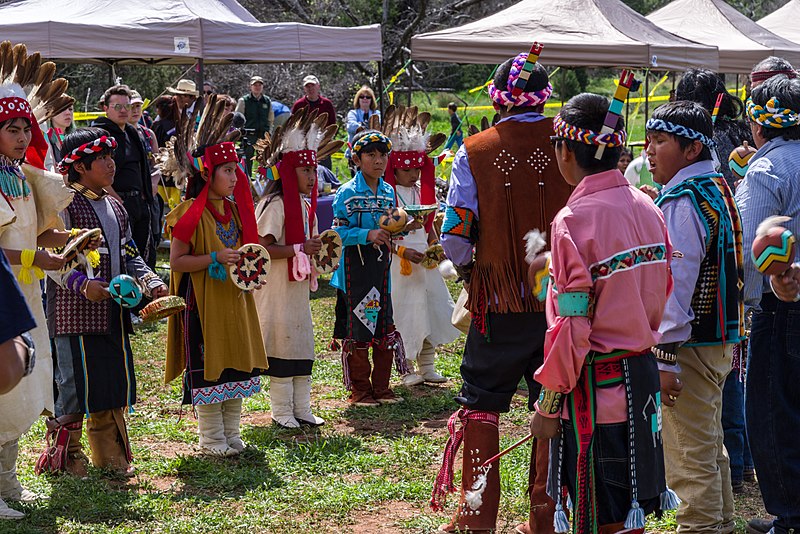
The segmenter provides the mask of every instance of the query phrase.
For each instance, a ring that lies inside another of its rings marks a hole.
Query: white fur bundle
[[[524,238],[526,242],[526,262],[530,265],[539,253],[546,245],[546,234],[536,229],[527,232]]]
[[[402,151],[425,151],[429,140],[430,134],[425,132],[417,125],[411,126],[410,128],[401,125],[398,129],[396,135],[392,136],[393,150]]]
[[[439,264],[438,268],[440,273],[445,280],[455,280],[459,277],[455,269],[451,260],[447,259]]]
[[[286,152],[304,150],[306,147],[306,136],[301,128],[294,128],[284,133],[280,149],[280,152],[284,153]]]
[[[782,226],[786,223],[792,220],[790,217],[784,216],[772,216],[763,220],[759,225],[756,232],[756,237],[761,237],[765,236],[770,229],[777,226]]]

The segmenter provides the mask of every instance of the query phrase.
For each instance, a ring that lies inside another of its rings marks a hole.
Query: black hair
[[[628,156],[632,161],[634,158],[633,153],[630,149],[623,147],[620,153],[619,159],[620,159],[624,156]]]
[[[370,153],[376,151],[380,152],[382,154],[388,154],[389,150],[387,144],[380,142],[371,142],[362,147],[358,154],[365,153]],[[364,130],[355,135],[352,141],[353,145],[363,137],[374,134],[381,134],[376,130]]]
[[[538,62],[534,64],[533,69],[523,90],[526,92],[533,92],[540,91],[546,88],[549,82],[549,77],[545,68]],[[507,90],[508,80],[512,66],[517,56],[510,58],[500,65],[496,71],[493,80],[493,84],[499,89],[504,91]],[[518,106],[517,109],[526,109],[532,107],[535,109],[543,109],[543,104],[535,106]]]
[[[753,68],[751,73],[759,72],[780,71],[790,71],[795,69],[790,62],[783,58],[775,56],[770,56],[757,63]]]
[[[76,130],[66,135],[63,141],[62,148],[62,154],[66,155],[82,145],[93,141],[105,135],[110,137],[110,134],[105,129],[94,127],[84,127]],[[83,155],[79,161],[83,164],[85,169],[90,170],[94,161],[101,155],[113,154],[111,147],[104,146],[102,150],[89,155]],[[75,170],[74,164],[69,167],[68,176],[69,183],[77,182],[80,178],[80,174]]]
[[[114,85],[106,90],[100,99],[101,105],[106,105],[109,101],[111,96],[118,95],[127,96],[129,99],[132,98],[132,92],[130,88],[126,85]]]
[[[609,100],[602,96],[591,93],[582,93],[573,97],[561,108],[560,115],[565,122],[572,126],[598,132],[602,129],[609,106]],[[616,168],[623,148],[619,147],[606,147],[600,160],[595,158],[598,146],[565,139],[568,148],[574,154],[578,166],[585,171],[594,174]],[[616,131],[624,129],[624,119],[620,116],[615,127]]]
[[[16,120],[19,119],[26,121],[27,125],[30,126],[32,125],[30,120],[26,117],[14,117],[16,118],[9,119],[3,120],[5,121],[0,122],[0,129],[6,128],[11,123]]]
[[[678,83],[675,94],[675,100],[686,100],[696,102],[702,105],[709,113],[713,112],[717,98],[720,93],[724,95],[719,110],[716,124],[725,119],[734,120],[741,117],[744,107],[740,99],[728,93],[723,79],[716,73],[708,69],[701,68],[697,69],[693,68],[686,71]]]
[[[652,115],[652,119],[659,119],[694,130],[703,134],[709,139],[713,139],[713,127],[710,113],[699,103],[691,101],[680,100],[665,104],[657,108]],[[682,151],[688,148],[695,140],[673,134],[668,134],[673,136],[677,141]],[[712,160],[711,150],[704,144],[697,161]]]
[[[458,105],[454,102],[450,102],[447,107],[450,110],[456,112],[458,109]]]
[[[776,97],[781,107],[790,109],[796,113],[800,113],[800,79],[796,78],[791,79],[785,75],[775,75],[753,89],[751,98],[754,104],[764,106],[769,99]],[[762,127],[762,134],[765,139],[769,140],[781,137],[786,140],[800,140],[800,125],[784,128],[774,128]]]

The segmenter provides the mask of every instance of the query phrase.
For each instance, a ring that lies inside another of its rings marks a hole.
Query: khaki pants
[[[674,408],[663,407],[663,439],[667,484],[675,491],[682,501],[676,515],[679,534],[693,533],[733,532],[734,504],[730,478],[729,459],[723,444],[724,435],[721,422],[722,406],[722,391],[725,380],[731,369],[733,344],[696,347],[682,347],[678,353],[678,362],[681,368],[680,378],[684,386]]]

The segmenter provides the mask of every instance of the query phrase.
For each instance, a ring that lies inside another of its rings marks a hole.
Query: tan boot
[[[17,501],[26,503],[35,502],[43,497],[22,487],[17,477],[16,470],[16,465],[19,449],[19,441],[17,439],[4,443],[0,448],[0,498],[13,503]]]
[[[126,425],[122,407],[91,413],[86,422],[86,431],[91,453],[92,462],[95,467],[109,469],[128,478],[134,476],[135,470],[130,464],[132,459]]]
[[[482,533],[495,532],[500,496],[499,459],[494,462],[485,477],[485,485],[478,505],[474,499],[468,499],[467,495],[472,493],[483,472],[481,466],[483,462],[499,453],[499,419],[497,413],[462,409],[456,415],[461,419],[463,428],[462,475],[460,501],[450,522],[438,529],[442,532],[467,532]],[[445,462],[437,480],[438,486],[443,473],[448,470],[452,473],[452,465],[447,465],[448,457],[451,462],[457,451],[450,450],[445,453]]]
[[[81,439],[83,423],[83,418],[81,415],[81,420],[73,424],[69,430],[69,442],[67,451],[66,472],[71,475],[81,479],[88,479],[88,459],[82,449]]]
[[[297,376],[292,378],[293,384],[293,411],[295,419],[303,426],[319,426],[324,425],[325,421],[312,413],[311,406],[311,376]]]
[[[373,396],[372,385],[370,381],[371,366],[369,360],[369,348],[364,348],[354,347],[352,351],[347,357],[347,364],[351,393],[348,401],[355,406],[376,407],[380,405]]]
[[[211,404],[201,404],[194,406],[197,412],[198,422],[199,444],[201,451],[212,456],[226,457],[238,455],[238,451],[228,445],[224,432],[224,426],[221,402]]]
[[[300,423],[295,419],[293,411],[293,377],[270,377],[270,400],[272,411],[271,417],[274,423],[280,427],[290,429],[295,429],[300,427]]]
[[[394,361],[394,350],[381,348],[376,345],[372,348],[373,360],[373,367],[371,379],[373,394],[376,401],[381,404],[396,404],[404,401],[404,399],[393,392],[390,387],[390,383],[392,368]]]
[[[227,400],[221,403],[222,409],[224,433],[228,446],[241,453],[246,447],[241,438],[240,431],[241,416],[243,400],[242,398]]]
[[[435,359],[435,347],[426,340],[423,344],[422,350],[418,356],[417,363],[419,375],[420,374],[425,382],[430,383],[442,383],[447,382],[447,378],[443,377],[435,371],[434,363]]]

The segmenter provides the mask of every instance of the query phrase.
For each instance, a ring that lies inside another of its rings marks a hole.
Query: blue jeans
[[[748,444],[745,421],[744,402],[744,383],[739,381],[739,373],[738,369],[733,369],[727,378],[723,389],[722,422],[724,433],[724,445],[728,452],[730,460],[731,481],[735,483],[743,481],[744,469],[753,469],[753,462]]]
[[[770,294],[763,294],[761,303],[762,311],[754,315],[750,341],[750,359],[747,371],[745,407],[750,446],[766,511],[777,517],[773,525],[777,533],[784,532],[791,528],[800,530],[800,440],[797,435],[800,430],[800,303],[783,303]]]

